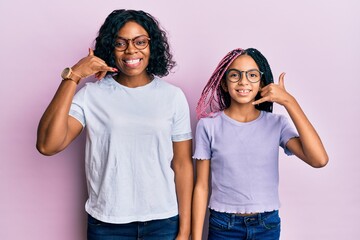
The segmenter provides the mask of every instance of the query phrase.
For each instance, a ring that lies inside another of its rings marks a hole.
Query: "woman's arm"
[[[201,240],[202,238],[203,229],[205,216],[208,203],[209,189],[210,162],[210,160],[196,160],[196,180],[193,197],[192,208],[192,240]]]
[[[173,142],[174,157],[172,163],[172,167],[174,171],[175,175],[175,180],[176,190],[179,208],[179,217],[180,221],[179,228],[179,232],[176,240],[184,239],[188,240],[190,235],[191,227],[191,206],[193,187],[194,183],[193,176],[193,165],[191,156],[192,146],[192,140],[185,140],[187,141]]]
[[[78,136],[82,129],[82,125],[74,117],[69,116],[69,112],[73,97],[76,91],[77,84],[81,79],[94,74],[99,78],[105,77],[106,71],[118,71],[115,69],[108,67],[104,61],[96,57],[91,49],[89,49],[89,55],[81,60],[72,67],[76,79],[62,81],[55,95],[43,115],[38,126],[36,146],[39,152],[45,155],[52,155],[66,148],[76,136]]]
[[[82,126],[80,122],[69,115],[69,111],[72,100],[76,90],[76,83],[72,81],[62,81],[54,97],[47,108],[42,117],[39,123],[37,134],[37,141],[36,146],[39,152],[45,155],[53,155],[61,151],[77,136],[78,136],[82,129]]]
[[[254,102],[253,104],[258,104],[262,102],[267,101],[275,102],[279,104],[284,106],[293,122],[299,134],[299,138],[293,138],[289,140],[286,146],[292,152],[298,157],[313,167],[319,168],[325,166],[328,162],[328,156],[326,151],[319,136],[309,120],[308,119],[298,103],[295,98],[286,91],[284,85],[284,77],[285,73],[282,73],[279,78],[279,85],[273,84],[268,85],[262,89],[261,94],[262,98]]]

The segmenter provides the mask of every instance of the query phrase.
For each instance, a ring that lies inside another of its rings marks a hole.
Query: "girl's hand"
[[[284,77],[285,73],[281,73],[279,77],[279,83],[277,84],[272,83],[266,86],[260,90],[262,98],[258,99],[258,100],[253,102],[252,104],[255,105],[265,102],[275,102],[281,105],[284,105],[292,99],[292,97],[286,90],[284,84]]]
[[[105,61],[95,56],[93,51],[90,47],[88,56],[83,58],[77,63],[72,67],[72,69],[74,73],[82,78],[85,78],[90,76],[94,74],[97,79],[101,79],[106,76],[107,71],[111,72],[115,72],[119,71],[115,68],[109,67],[105,62]]]

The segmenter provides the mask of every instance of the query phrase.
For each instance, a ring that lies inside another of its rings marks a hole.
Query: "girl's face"
[[[260,76],[256,75],[259,74],[259,69],[256,63],[250,56],[246,55],[241,55],[234,60],[228,69],[235,69],[235,71],[230,71],[225,77],[225,81],[222,86],[224,90],[230,94],[231,100],[231,105],[238,104],[251,104],[254,100],[260,88],[260,80],[254,83]],[[237,82],[232,82],[236,78],[240,80]]]
[[[121,45],[127,45],[127,48],[123,51],[117,50],[117,48],[114,49],[115,55],[115,60],[116,64],[120,71],[120,76],[133,77],[147,77],[146,69],[149,63],[150,53],[150,42],[145,48],[140,50],[134,46],[134,42],[139,46],[144,43],[139,41],[137,37],[141,36],[140,41],[142,37],[149,38],[147,31],[140,25],[136,22],[130,21],[125,24],[118,32],[117,44],[124,43],[124,39],[126,43]]]

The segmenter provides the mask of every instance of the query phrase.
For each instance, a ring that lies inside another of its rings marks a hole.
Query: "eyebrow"
[[[117,36],[117,39],[131,40],[141,36],[146,36],[144,37],[150,38],[150,37],[144,34],[140,34],[142,35],[139,35],[135,37],[131,38],[127,38],[119,36]]]
[[[254,70],[260,71],[260,70],[255,68],[246,70],[240,70],[236,68],[230,68],[226,71],[235,70],[236,70],[240,72],[244,72]]]

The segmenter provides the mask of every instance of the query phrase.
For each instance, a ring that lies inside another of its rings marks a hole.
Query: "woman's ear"
[[[225,79],[222,79],[221,81],[221,85],[222,89],[226,92],[228,92],[228,89]]]

